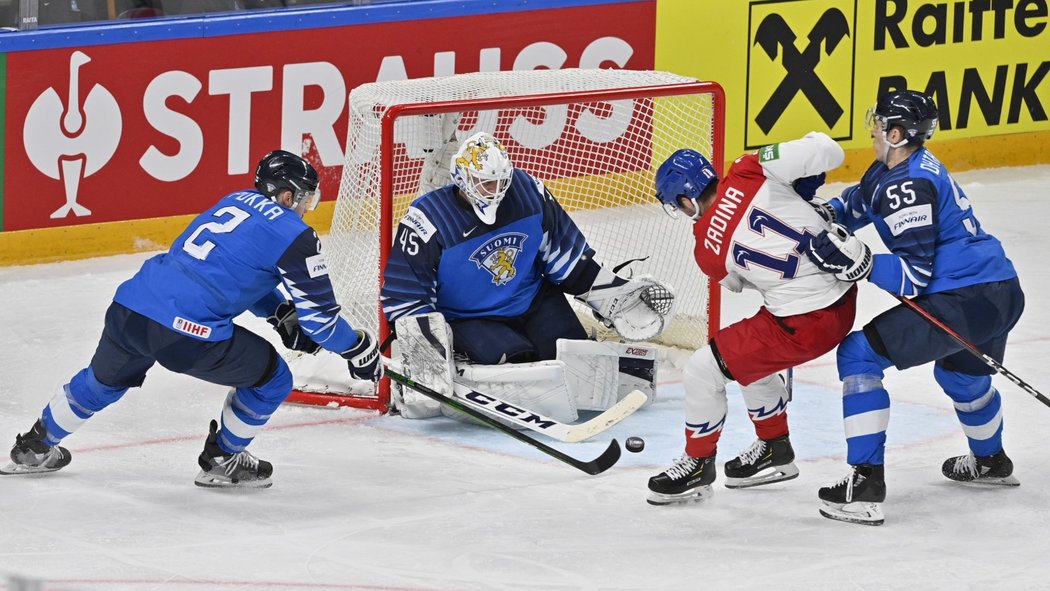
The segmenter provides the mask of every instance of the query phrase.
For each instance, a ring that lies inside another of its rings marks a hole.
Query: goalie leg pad
[[[395,325],[397,337],[397,356],[406,376],[446,396],[453,396],[454,364],[452,354],[452,333],[442,314],[436,312],[428,314],[398,318]],[[403,417],[417,419],[438,416],[441,412],[440,403],[408,388],[392,388],[393,403]]]
[[[656,348],[642,344],[628,344],[582,340],[559,339],[557,343],[558,359],[565,364],[570,394],[579,410],[607,410],[634,390],[641,390],[649,399],[646,405],[651,404],[656,394]]]
[[[569,395],[564,364],[559,361],[542,361],[531,363],[490,365],[458,364],[456,381],[470,388],[564,423],[571,423],[578,419],[577,408],[574,401]],[[442,406],[442,413],[461,420],[464,416],[455,410]],[[518,429],[523,427],[501,420],[503,424]],[[498,415],[493,416],[499,420]]]

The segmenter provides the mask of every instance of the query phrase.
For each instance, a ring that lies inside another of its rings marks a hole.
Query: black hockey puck
[[[632,436],[627,438],[625,442],[625,447],[629,452],[636,453],[641,452],[644,448],[645,444],[644,440],[640,437],[636,437]]]

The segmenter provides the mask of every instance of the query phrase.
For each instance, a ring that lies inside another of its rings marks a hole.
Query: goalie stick
[[[598,415],[582,423],[568,424],[516,405],[492,395],[480,392],[459,381],[453,380],[454,397],[485,413],[523,427],[546,435],[557,440],[569,443],[577,443],[590,438],[606,430],[632,414],[648,401],[648,396],[639,390],[633,390],[615,404]],[[394,361],[384,357],[383,361],[386,366],[400,372],[402,368]]]
[[[926,320],[950,336],[971,353],[982,361],[989,367],[1011,381],[1045,405],[1050,407],[1050,400],[1045,396],[1001,365],[998,361],[980,351],[972,344],[912,300],[896,294],[891,294],[904,304]]]
[[[621,451],[617,440],[613,439],[603,453],[596,459],[589,461],[579,460],[551,447],[499,422],[483,412],[465,403],[459,399],[446,396],[399,373],[389,365],[389,359],[384,358],[383,362],[386,367],[386,376],[393,380],[454,409],[464,413],[494,429],[502,432],[560,461],[591,475],[599,474],[611,468],[620,459]]]
[[[560,441],[571,443],[583,441],[608,429],[639,409],[647,402],[648,398],[640,389],[632,391],[614,405],[597,416],[584,422],[575,424],[567,424],[512,404],[490,395],[479,392],[462,383],[454,381],[453,385],[456,398],[460,399],[474,407],[526,428],[542,433]]]

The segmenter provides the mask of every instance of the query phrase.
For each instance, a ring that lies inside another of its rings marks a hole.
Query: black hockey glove
[[[869,247],[854,235],[850,234],[841,226],[835,225],[832,232],[824,231],[810,241],[807,250],[807,255],[814,264],[825,272],[834,274],[838,278],[845,281],[855,282],[864,279],[870,274],[873,264],[873,258]]]
[[[299,322],[295,306],[290,300],[278,305],[273,314],[266,320],[273,326],[275,331],[279,334],[285,347],[292,350],[313,354],[319,350],[320,346],[310,339],[302,329]]]
[[[815,197],[817,189],[825,183],[826,173],[820,173],[822,174],[799,178],[793,182],[793,187],[797,194],[807,201],[811,200]]]
[[[354,378],[361,380],[377,381],[383,376],[383,367],[380,361],[380,353],[377,340],[370,332],[362,330],[355,330],[359,338],[357,344],[340,355],[347,360],[349,371]]]

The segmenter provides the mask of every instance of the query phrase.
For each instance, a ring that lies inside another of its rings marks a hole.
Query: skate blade
[[[790,480],[798,477],[799,471],[795,465],[793,463],[784,465],[771,467],[750,477],[742,478],[731,478],[727,477],[725,483],[726,488],[733,489],[739,489],[770,484],[782,481]]]
[[[823,505],[820,509],[820,514],[829,519],[851,523],[874,526],[878,526],[884,524],[884,516],[881,509],[881,503],[867,502],[857,502],[840,504],[823,501]]]
[[[1014,487],[1019,486],[1020,482],[1014,475],[1000,478],[985,478],[969,481],[956,481],[965,485],[977,488],[987,488],[1003,486]]]
[[[61,468],[47,467],[35,467],[18,464],[12,462],[0,468],[0,475],[13,475],[40,474],[54,472]]]
[[[698,503],[703,501],[712,496],[713,492],[711,486],[706,485],[678,494],[664,494],[650,491],[647,503],[651,505],[659,506],[675,504],[683,504]]]
[[[258,480],[234,482],[224,477],[213,475],[202,471],[196,478],[194,482],[197,486],[208,488],[227,489],[257,489],[268,488],[272,486],[272,481],[270,478]]]

